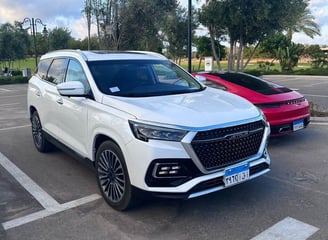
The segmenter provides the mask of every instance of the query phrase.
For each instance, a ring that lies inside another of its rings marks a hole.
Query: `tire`
[[[110,206],[115,209],[121,211],[126,210],[132,207],[136,202],[136,197],[132,193],[132,187],[130,181],[129,176],[124,158],[122,153],[119,147],[114,143],[110,141],[106,141],[100,145],[97,151],[96,158],[96,172],[98,185],[103,197]]]
[[[38,151],[43,153],[48,152],[53,149],[53,145],[46,139],[42,129],[42,125],[38,114],[36,110],[32,114],[31,118],[32,132],[33,141],[35,146]]]

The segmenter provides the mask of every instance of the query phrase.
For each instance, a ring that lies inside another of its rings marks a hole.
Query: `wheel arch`
[[[93,163],[95,163],[96,155],[98,149],[101,144],[106,141],[110,141],[117,145],[121,150],[122,152],[122,150],[119,144],[112,138],[107,135],[103,134],[97,134],[94,139],[93,144],[93,150],[92,157]]]
[[[38,110],[32,105],[33,106],[29,106],[29,110],[30,118],[34,112]]]

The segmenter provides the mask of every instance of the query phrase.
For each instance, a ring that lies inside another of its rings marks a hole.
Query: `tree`
[[[167,0],[163,1],[159,0],[130,0],[124,7],[122,10],[122,15],[125,17],[121,19],[122,29],[122,49],[131,49],[148,50],[152,51],[161,52],[163,47],[163,43],[162,41],[160,32],[164,32],[166,28],[165,24],[167,19],[173,16],[172,11],[175,11],[177,5],[175,0]],[[184,29],[179,29],[182,31]]]
[[[108,0],[85,0],[84,13],[87,19],[88,24],[92,22],[96,23],[99,48],[104,49],[133,49],[146,50],[161,51],[162,47],[162,43],[160,39],[159,32],[161,30],[163,22],[169,12],[173,10],[177,5],[175,0]]]
[[[86,18],[87,22],[87,33],[88,48],[86,49],[90,50],[90,45],[91,31],[92,15],[92,0],[85,0],[84,3],[84,10],[82,11],[84,14]]]
[[[308,4],[308,0],[292,0],[288,1],[282,0],[226,0],[216,1],[212,0],[209,4],[216,2],[218,3],[211,6],[216,9],[217,16],[215,17],[219,19],[219,23],[213,22],[214,26],[219,29],[226,31],[229,38],[230,48],[228,70],[242,70],[247,66],[252,56],[252,54],[244,64],[244,51],[247,45],[255,45],[254,52],[265,37],[276,32],[284,31],[290,22],[294,21],[307,6]],[[209,27],[206,23],[205,26]]]
[[[321,35],[320,30],[320,26],[314,21],[314,17],[313,16],[308,8],[307,8],[302,12],[300,12],[300,14],[294,22],[290,22],[289,26],[287,28],[287,35],[291,40],[292,38],[293,33],[299,32],[303,32],[304,33],[308,36],[312,38],[317,35],[319,36]]]
[[[290,44],[290,39],[287,37],[282,33],[275,33],[277,34],[272,34],[267,37],[261,42],[260,47],[261,54],[266,53],[268,58],[273,58],[272,62],[273,61],[278,59],[278,49],[281,48],[285,48],[289,46]]]
[[[215,44],[216,40],[220,45],[220,41],[225,39],[224,35],[226,35],[226,27],[218,16],[222,16],[224,15],[223,10],[224,12],[223,2],[219,1],[210,1],[208,4],[203,6],[201,10],[198,13],[199,20],[203,25],[207,27],[209,31],[211,47],[212,53],[216,61],[218,68],[219,71],[223,70],[222,69],[220,62],[221,56],[220,48],[215,48]]]
[[[187,49],[188,41],[187,37],[188,33],[188,14],[187,9],[179,5],[178,4],[177,8],[168,13],[166,17],[161,25],[160,32],[160,38],[162,42],[164,42],[167,53],[168,56],[173,59],[177,62],[180,63],[181,58],[187,56]],[[194,35],[194,30],[197,25],[196,18],[192,17],[193,20],[191,25],[192,29],[192,35]],[[196,11],[192,11],[193,16],[195,16]]]
[[[292,71],[293,69],[298,63],[299,58],[302,54],[303,49],[301,45],[302,44],[297,44],[292,42],[291,41],[287,47],[279,47],[278,52],[278,57],[281,68],[281,70],[286,71]]]
[[[280,65],[282,70],[291,71],[296,66],[301,55],[303,54],[304,50],[303,46],[300,44],[296,44],[291,41],[289,37],[281,33],[277,33],[269,36],[261,43],[261,47],[262,51],[270,54],[269,56],[273,58],[272,62],[271,63],[275,60],[279,60]]]
[[[59,28],[57,27],[55,28],[49,32],[49,48],[52,50],[65,49],[69,48],[69,43],[71,38],[71,33],[68,29],[64,28]]]
[[[11,65],[14,60],[18,59],[22,59],[24,58],[26,53],[27,53],[27,49],[30,44],[29,41],[29,37],[27,31],[22,30],[19,24],[16,21],[15,25],[14,25],[7,23],[0,26],[0,60],[9,62],[8,63],[8,67],[11,68]]]
[[[322,51],[319,45],[309,45],[311,46],[306,46],[304,50],[304,54],[306,57],[310,57],[312,59],[311,62],[313,67],[316,68],[323,68],[328,66],[328,58],[327,54],[324,53],[324,51]]]
[[[49,51],[49,44],[48,35],[45,35],[40,33],[36,33],[36,39],[37,45],[36,43],[37,48],[37,51],[38,55],[42,55]]]
[[[122,0],[84,0],[84,8],[82,11],[85,16],[87,21],[88,37],[88,49],[92,48],[91,47],[90,38],[91,38],[90,33],[92,21],[96,24],[98,41],[99,48],[104,49],[113,48],[118,49],[120,42],[120,32],[119,17],[121,14],[121,9],[126,1]]]
[[[197,49],[197,53],[199,57],[199,59],[198,72],[200,69],[201,63],[203,58],[206,56],[212,56],[213,50],[212,46],[212,42],[210,38],[205,36],[200,36],[195,39],[195,44]],[[217,59],[220,60],[225,57],[226,54],[224,46],[220,45],[220,42],[216,40],[214,43],[215,44],[214,48],[216,52],[217,48],[220,55],[219,55],[221,59]],[[219,69],[219,71],[221,70],[223,69]]]
[[[95,35],[94,35],[89,38],[91,39],[86,38],[81,41],[81,39],[80,42],[81,42],[80,45],[80,49],[83,50],[88,50],[90,46],[90,49],[96,50],[100,50],[98,42],[98,37]]]

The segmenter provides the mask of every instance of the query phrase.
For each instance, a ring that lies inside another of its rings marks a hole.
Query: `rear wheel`
[[[32,114],[31,119],[32,131],[32,135],[35,147],[36,147],[39,152],[47,152],[51,150],[53,146],[52,145],[45,137],[44,133],[43,132],[41,122],[38,114],[36,110]]]
[[[112,207],[117,210],[125,210],[132,206],[135,202],[135,197],[132,193],[132,188],[129,177],[125,161],[122,153],[119,147],[114,143],[110,141],[106,141],[101,144],[97,151],[96,158],[96,169],[98,185],[100,189],[103,196],[108,204]]]

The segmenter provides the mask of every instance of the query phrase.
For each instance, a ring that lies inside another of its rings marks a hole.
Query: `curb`
[[[328,122],[328,117],[312,117],[310,118],[311,122]]]

